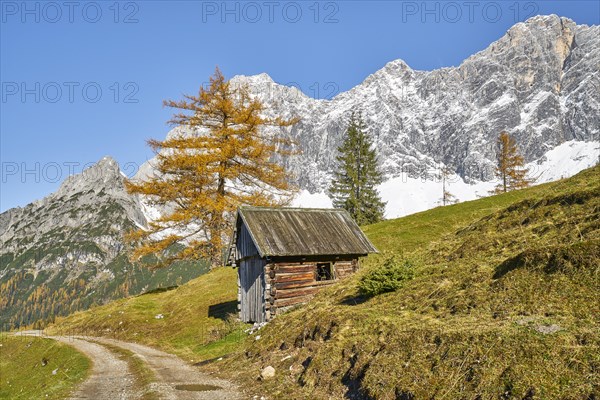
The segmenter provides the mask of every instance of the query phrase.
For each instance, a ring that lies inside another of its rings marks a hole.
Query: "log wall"
[[[354,273],[358,268],[358,258],[333,261],[325,260],[297,262],[287,261],[274,262],[266,264],[264,268],[264,273],[266,278],[265,295],[266,320],[270,320],[271,318],[293,306],[307,302],[323,287],[330,285]],[[332,262],[334,273],[334,280],[317,281],[316,276],[317,264],[323,263]]]

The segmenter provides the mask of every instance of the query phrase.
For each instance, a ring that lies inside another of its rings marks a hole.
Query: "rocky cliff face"
[[[58,191],[23,208],[14,208],[0,215],[0,241],[3,253],[8,252],[18,253],[26,251],[39,244],[45,236],[54,241],[58,230],[69,230],[87,228],[93,229],[107,224],[106,217],[110,217],[110,223],[102,236],[104,244],[102,249],[110,259],[122,249],[121,238],[113,238],[132,226],[145,226],[146,221],[138,199],[128,194],[125,189],[123,176],[116,161],[109,157],[105,157],[96,164],[80,174],[70,176],[63,182]]]
[[[185,281],[201,272],[200,268],[191,264],[180,264],[170,271],[152,271],[130,264],[124,251],[123,234],[132,229],[146,226],[146,220],[138,198],[127,193],[124,186],[124,178],[116,161],[107,156],[81,174],[71,176],[63,182],[58,191],[23,208],[11,209],[0,215],[0,324],[21,325],[67,313],[129,294],[134,294],[158,286],[167,286]]]
[[[303,152],[302,156],[284,161],[297,176],[300,186],[313,192],[322,190],[328,186],[336,152],[351,109],[361,111],[379,152],[382,166],[389,179],[405,173],[412,177],[421,176],[439,168],[440,163],[451,166],[467,181],[492,179],[495,154],[495,142],[500,131],[505,130],[516,136],[527,162],[536,160],[558,145],[567,141],[598,141],[600,132],[600,26],[576,25],[573,21],[553,15],[535,17],[514,26],[501,38],[486,49],[470,57],[459,66],[431,71],[416,71],[400,60],[393,61],[365,79],[360,85],[329,100],[317,100],[307,97],[297,89],[275,84],[267,74],[234,77],[233,82],[248,85],[273,113],[285,116],[299,115],[301,122],[285,132],[297,140]]]

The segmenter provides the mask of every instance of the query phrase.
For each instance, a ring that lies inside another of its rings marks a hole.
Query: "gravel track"
[[[243,398],[235,385],[228,381],[216,378],[202,372],[175,356],[147,346],[105,338],[95,337],[63,336],[45,336],[39,331],[19,332],[19,335],[39,336],[56,340],[72,346],[90,358],[94,362],[89,376],[74,392],[70,400],[92,399],[97,400],[136,400],[141,398],[143,394],[136,385],[136,377],[129,369],[127,362],[121,359],[102,344],[112,345],[131,351],[145,363],[155,374],[156,381],[150,384],[150,389],[156,393],[160,399],[171,400],[237,400]],[[182,385],[212,386],[204,388],[214,390],[181,390],[176,387]]]

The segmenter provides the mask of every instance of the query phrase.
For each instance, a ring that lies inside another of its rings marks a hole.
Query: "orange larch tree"
[[[508,132],[503,131],[499,136],[497,143],[497,165],[495,171],[496,176],[500,179],[500,182],[491,193],[495,194],[507,192],[511,190],[528,187],[533,182],[527,176],[529,171],[524,166],[524,159],[519,152],[516,141]]]
[[[264,129],[269,126],[282,127],[294,124],[297,120],[271,119],[263,117],[263,104],[251,96],[247,87],[230,84],[217,68],[207,88],[201,87],[197,96],[185,95],[182,101],[165,101],[164,105],[179,110],[169,122],[178,126],[187,126],[189,133],[170,136],[164,141],[152,140],[148,142],[156,154],[156,173],[144,180],[126,182],[128,191],[142,195],[150,203],[163,211],[158,219],[149,223],[148,229],[139,229],[128,234],[126,239],[133,244],[132,260],[153,254],[160,259],[156,266],[166,266],[178,259],[209,259],[212,265],[221,265],[224,243],[230,233],[233,215],[237,207],[243,205],[266,206],[280,205],[289,202],[296,189],[290,182],[290,176],[284,168],[274,160],[274,156],[286,156],[295,152],[293,140],[281,136],[281,129]]]

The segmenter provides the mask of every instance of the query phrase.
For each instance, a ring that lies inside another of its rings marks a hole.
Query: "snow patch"
[[[567,141],[547,152],[540,160],[531,163],[527,165],[530,171],[530,176],[536,178],[536,183],[543,183],[569,177],[583,170],[591,167],[597,164],[600,160],[600,142],[596,141],[589,142],[571,141]]]
[[[401,217],[430,209],[441,205],[442,189],[442,184],[441,180],[435,179],[429,179],[411,178],[407,176],[400,176],[389,180],[383,183],[378,187],[383,201],[387,202],[385,214],[385,218],[389,219]],[[451,193],[460,201],[467,201],[486,196],[495,187],[495,182],[480,182],[473,184],[465,183],[463,179],[456,175],[446,181],[446,189]]]
[[[387,202],[385,214],[385,218],[389,219],[401,217],[430,209],[441,205],[442,189],[441,179],[432,177],[425,178],[412,178],[404,174],[381,183],[378,187],[382,200]],[[568,141],[547,152],[540,160],[527,164],[531,177],[536,179],[535,184],[543,183],[569,177],[598,163],[600,155],[600,142],[590,142]],[[466,183],[459,175],[453,175],[446,182],[446,189],[461,202],[473,200],[488,196],[496,185],[497,181]],[[323,192],[312,194],[303,189],[293,202],[293,206],[307,208],[332,208],[331,199]]]
[[[324,192],[322,192],[312,194],[306,190],[302,190],[295,198],[292,203],[292,207],[311,208],[333,208],[332,201]]]
[[[161,215],[161,212],[158,207],[155,206],[148,203],[144,197],[140,197],[141,210],[148,223],[153,222],[159,219]]]

